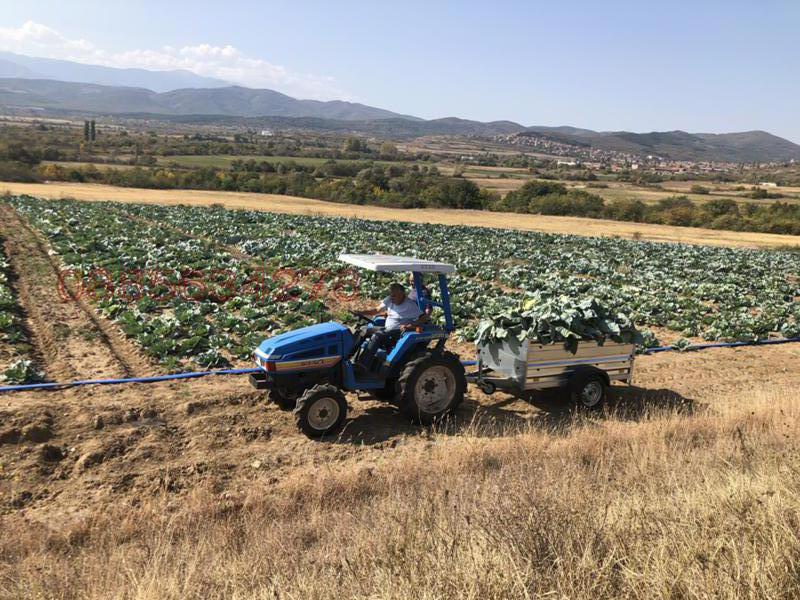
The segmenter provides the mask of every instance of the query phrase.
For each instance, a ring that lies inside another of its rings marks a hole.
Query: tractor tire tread
[[[336,433],[343,426],[346,419],[347,411],[347,403],[343,393],[337,386],[330,384],[317,384],[304,391],[297,400],[293,412],[297,426],[305,435],[311,438],[318,438]],[[307,412],[312,402],[319,396],[326,396],[336,399],[342,409],[341,413],[335,424],[326,430],[318,430],[313,428],[308,421]]]
[[[440,352],[425,351],[410,360],[404,367],[398,379],[397,387],[401,410],[407,414],[414,422],[426,425],[431,424],[443,416],[457,409],[463,401],[466,390],[466,382],[464,368],[456,354],[448,351]],[[413,398],[413,381],[419,368],[432,359],[448,364],[455,376],[457,388],[455,396],[450,406],[439,415],[431,416],[421,414],[416,408]]]
[[[289,399],[276,390],[270,390],[268,394],[268,402],[275,404],[280,410],[287,411],[292,411],[296,408],[297,400],[295,399]]]

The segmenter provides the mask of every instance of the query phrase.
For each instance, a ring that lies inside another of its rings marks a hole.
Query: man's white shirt
[[[391,297],[387,297],[382,301],[380,306],[381,310],[385,310],[387,314],[385,325],[385,330],[391,330],[396,329],[405,324],[409,324],[414,322],[420,317],[422,313],[419,309],[417,303],[409,297],[407,295],[399,305],[392,302]]]

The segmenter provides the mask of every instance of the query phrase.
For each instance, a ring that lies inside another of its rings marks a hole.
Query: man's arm
[[[363,315],[372,317],[377,316],[386,316],[387,307],[385,301],[382,301],[380,305],[373,309],[369,309],[360,311]]]

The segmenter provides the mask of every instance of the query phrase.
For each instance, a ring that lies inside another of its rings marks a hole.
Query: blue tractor
[[[345,392],[369,392],[380,399],[395,402],[401,410],[418,423],[431,424],[451,412],[462,402],[466,388],[465,371],[457,355],[444,349],[445,343],[454,329],[447,285],[446,274],[456,270],[452,265],[406,257],[364,254],[341,254],[338,259],[355,266],[377,272],[412,272],[417,304],[421,312],[437,307],[444,313],[444,327],[429,323],[403,333],[393,347],[380,349],[368,368],[361,367],[359,355],[365,351],[369,337],[384,324],[382,317],[371,318],[359,313],[353,313],[362,323],[353,330],[337,322],[320,323],[265,339],[253,354],[260,371],[249,377],[254,388],[269,390],[269,398],[283,408],[293,410],[299,429],[311,438],[334,434],[344,426],[347,410]],[[434,301],[424,292],[422,278],[426,272],[438,275],[439,301]]]

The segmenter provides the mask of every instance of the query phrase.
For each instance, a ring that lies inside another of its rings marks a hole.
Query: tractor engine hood
[[[337,346],[337,351],[342,352],[341,344],[349,339],[352,344],[352,334],[348,328],[336,322],[327,322],[309,326],[274,336],[263,341],[255,352],[257,362],[268,360],[272,361],[291,360],[298,355],[323,346]]]

